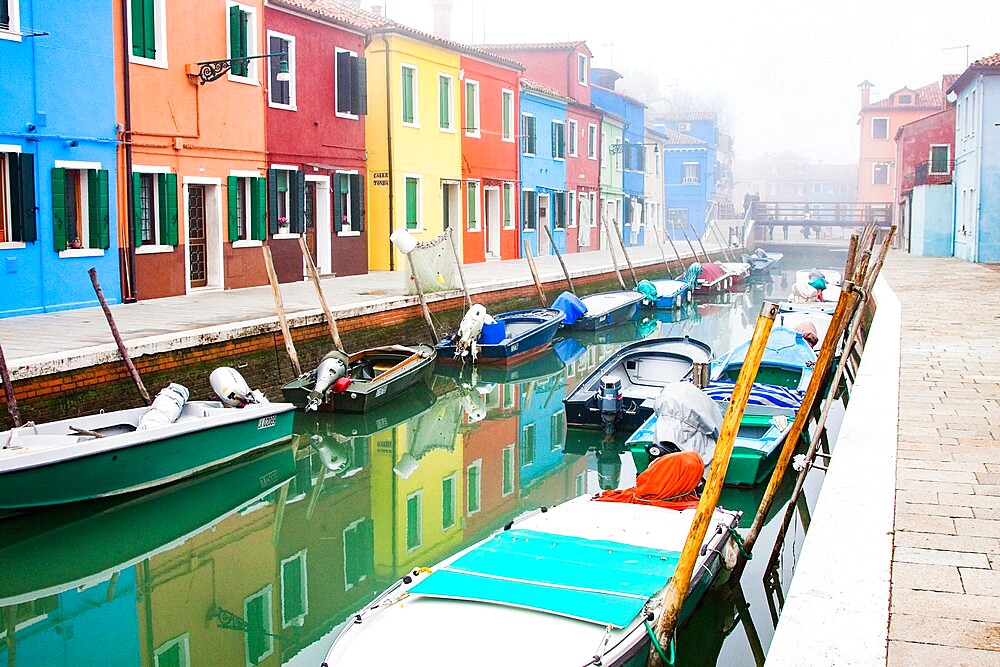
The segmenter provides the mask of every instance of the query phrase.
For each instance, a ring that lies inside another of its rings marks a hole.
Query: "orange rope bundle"
[[[606,490],[593,499],[601,501],[652,505],[669,509],[681,510],[696,507],[700,498],[694,491],[701,480],[705,470],[703,458],[696,452],[690,451],[683,451],[670,454],[654,459],[646,470],[637,477],[636,486],[631,488]]]

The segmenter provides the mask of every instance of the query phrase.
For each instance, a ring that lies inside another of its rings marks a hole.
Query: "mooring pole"
[[[850,279],[854,274],[854,270],[859,243],[859,236],[856,234],[852,234],[850,238],[844,270],[842,278],[846,278]]]
[[[123,361],[146,405],[150,405],[152,401],[130,357],[119,332],[98,280],[96,268],[91,268],[88,272],[96,294],[105,315]]]
[[[1,345],[0,347],[0,377],[2,377],[2,381],[6,405],[12,419],[13,426],[18,428],[22,424],[10,376]]]
[[[660,230],[656,226],[652,227],[657,246],[661,254],[665,268],[669,276],[671,269],[660,236]]]
[[[612,223],[614,226],[618,240],[621,246],[624,257],[633,279],[634,285],[638,285],[638,282],[634,268],[627,251],[623,234],[619,226],[616,218],[612,218]]]
[[[601,221],[601,225],[604,229],[609,251],[614,269],[622,290],[626,289],[617,261],[614,250],[611,231],[609,225],[602,215]]]
[[[690,238],[685,230],[681,230],[684,237],[692,253],[692,256],[698,261],[702,261],[690,239]],[[706,254],[704,262],[707,263],[711,263],[710,259]]]
[[[700,248],[707,259],[710,259],[710,257],[706,250],[701,238],[701,235],[697,234],[697,230],[692,226],[690,227],[697,241]]]
[[[839,340],[853,311],[858,294],[852,281],[844,280],[841,293],[803,399],[792,425],[786,437],[754,520],[744,541],[744,550],[750,552],[759,534],[801,436],[806,426],[836,351],[839,346]],[[737,579],[747,563],[741,552],[733,574]]]
[[[734,251],[731,250],[716,223],[713,219],[709,224],[710,229],[723,250],[724,255],[733,262],[737,262],[737,258]]]
[[[344,347],[339,335],[337,324],[328,304],[321,286],[317,269],[306,245],[304,237],[300,235],[299,240],[300,249],[304,257],[308,272],[312,281],[329,327],[332,339],[337,350],[344,352]]]
[[[533,257],[528,239],[524,238],[522,241],[522,245],[535,286],[537,290],[543,307],[547,306],[547,300],[545,295],[535,266]]]
[[[544,225],[544,229],[549,239],[550,244],[565,275],[570,291],[575,295],[576,293],[574,285],[561,253],[559,251],[552,234],[547,225]]]
[[[270,251],[268,245],[261,245],[266,269],[272,291],[284,344],[296,377],[302,374],[301,368],[286,317],[281,294]]]
[[[693,572],[720,495],[735,440],[754,379],[757,373],[778,308],[776,304],[765,301],[761,309],[744,363],[735,384],[730,404],[725,415],[705,485],[683,548],[665,595],[655,629],[657,639],[661,645],[667,645],[673,636],[682,605],[686,597]],[[656,651],[650,651],[648,665],[660,665],[660,659]]]
[[[451,228],[445,231],[448,236],[455,260],[457,269],[465,298],[467,307],[471,308],[472,304],[471,296],[464,277],[463,265],[459,255],[457,245],[453,235],[451,233]]]

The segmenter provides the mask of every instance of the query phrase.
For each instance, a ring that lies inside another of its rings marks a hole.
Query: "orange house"
[[[120,210],[128,212],[128,222],[119,229],[124,256],[126,299],[166,297],[206,289],[230,289],[267,283],[261,247],[267,240],[266,218],[265,103],[264,85],[269,65],[265,52],[263,0],[248,0],[204,3],[194,0],[133,0],[115,17],[120,91],[118,114],[125,135],[120,162]]]

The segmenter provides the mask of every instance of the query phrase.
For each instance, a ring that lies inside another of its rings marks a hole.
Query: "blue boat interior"
[[[642,610],[646,602],[666,585],[675,570],[680,553],[604,540],[595,540],[522,529],[511,529],[495,535],[445,567],[436,570],[409,590],[411,594],[450,599],[467,600],[525,608],[619,628],[626,627]]]

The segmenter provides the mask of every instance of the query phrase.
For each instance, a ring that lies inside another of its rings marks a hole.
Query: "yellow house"
[[[430,240],[441,234],[446,226],[458,227],[461,220],[461,107],[459,95],[461,90],[460,45],[398,25],[375,29],[366,48],[368,105],[369,113],[366,120],[366,146],[368,157],[369,270],[395,270],[404,268],[404,256],[391,246],[390,234],[397,229],[405,229],[420,241]]]

